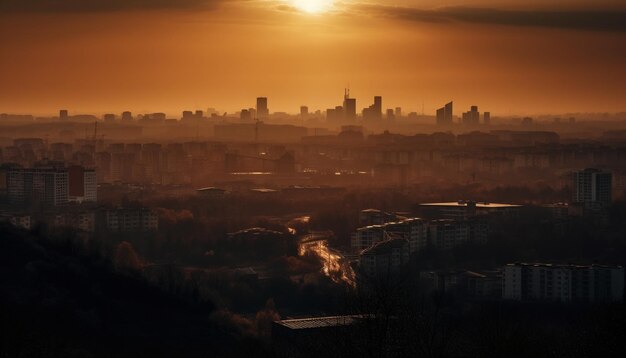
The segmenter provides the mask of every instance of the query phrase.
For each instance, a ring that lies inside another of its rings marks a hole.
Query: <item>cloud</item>
[[[575,10],[509,10],[489,8],[448,7],[431,10],[426,10],[413,8],[363,4],[353,5],[356,10],[366,13],[411,21],[437,23],[464,23],[553,28],[600,31],[626,32],[626,11],[622,10],[609,11],[605,10],[591,10],[587,11]]]
[[[99,12],[129,10],[145,9],[192,8],[211,8],[229,0],[0,0],[0,13],[15,12],[42,12],[46,13],[57,12]]]

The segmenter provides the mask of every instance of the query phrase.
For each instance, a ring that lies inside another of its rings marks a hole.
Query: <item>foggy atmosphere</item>
[[[492,1],[484,0],[154,0],[0,0],[0,355],[8,357],[626,357],[626,308],[624,301],[626,249],[626,6],[619,0]]]

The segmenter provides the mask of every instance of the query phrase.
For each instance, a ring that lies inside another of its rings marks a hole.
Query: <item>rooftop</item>
[[[421,206],[445,207],[467,207],[469,201],[458,201],[456,202],[450,202],[428,203],[423,203],[419,205]],[[514,208],[521,207],[521,205],[510,204],[502,203],[476,202],[475,202],[476,208]]]
[[[336,316],[318,317],[298,319],[292,319],[276,321],[274,323],[293,330],[310,329],[330,327],[348,326],[356,323],[366,317],[362,315],[348,315],[344,316]]]
[[[519,262],[507,264],[507,266],[522,266],[531,267],[529,266],[535,267],[558,268],[586,268],[584,269],[591,268],[618,268],[616,269],[622,268],[622,266],[616,265],[601,265],[597,264],[585,265],[570,264],[550,263],[522,263]]]

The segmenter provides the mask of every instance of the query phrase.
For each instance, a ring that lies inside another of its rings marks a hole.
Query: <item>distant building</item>
[[[352,235],[351,240],[351,247],[355,252],[359,252],[368,248],[379,242],[383,241],[385,238],[385,233],[383,225],[373,225],[369,226],[363,227],[357,229]]]
[[[420,273],[420,278],[429,281],[435,291],[442,293],[451,294],[470,299],[502,299],[502,284],[503,286],[502,272],[498,270],[488,270],[472,271],[461,269],[463,270],[443,270],[426,272]]]
[[[371,225],[359,228],[352,234],[351,241],[351,247],[355,252],[359,252],[391,237],[407,239],[409,245],[408,248],[411,253],[417,252],[428,245],[428,221],[417,218],[409,218],[409,219],[397,217],[398,221],[375,225]],[[379,220],[377,218],[369,221],[375,222]]]
[[[386,119],[391,121],[392,120],[396,119],[395,118],[394,110],[392,109],[387,109],[386,114]]]
[[[399,119],[402,117],[402,111],[401,107],[396,107],[395,110],[395,116],[398,120]]]
[[[593,303],[598,302],[622,302],[624,294],[624,268],[620,266],[613,266],[593,265],[587,266],[538,263],[513,263],[504,267],[503,286],[503,299],[522,301],[545,301]]]
[[[95,232],[96,224],[96,215],[94,211],[69,211],[61,213],[55,213],[48,217],[47,220],[48,224],[54,227],[68,227],[85,232]]]
[[[59,113],[59,119],[64,121],[69,119],[68,110],[60,110]]]
[[[453,102],[448,102],[444,107],[437,109],[436,114],[436,121],[437,125],[449,125],[453,123]]]
[[[30,215],[22,214],[0,214],[0,222],[7,222],[16,227],[21,228],[27,230],[31,230],[33,222]]]
[[[133,121],[133,117],[131,112],[127,111],[126,111],[122,113],[121,120],[124,122],[128,122]]]
[[[182,112],[182,120],[189,120],[193,118],[194,116],[192,111],[189,111],[187,110]]]
[[[66,168],[60,167],[50,167],[48,168],[14,168],[7,171],[7,195],[10,202],[16,204],[41,204],[53,206],[62,205],[68,203],[68,172]]]
[[[250,111],[246,109],[242,109],[240,113],[240,119],[243,121],[251,121],[252,119],[252,117]]]
[[[356,99],[354,98],[350,98],[349,95],[349,91],[350,90],[346,89],[344,95],[343,107],[344,115],[346,122],[354,122],[356,119]]]
[[[382,97],[380,96],[375,96],[374,99],[374,104],[369,106],[369,107],[363,109],[362,116],[363,116],[363,120],[381,120],[382,118]]]
[[[442,250],[449,250],[470,242],[479,243],[484,242],[487,238],[489,227],[487,222],[483,220],[463,220],[441,219],[430,221],[428,225],[428,238],[430,243],[435,247]]]
[[[515,214],[521,207],[520,205],[497,203],[480,202],[460,200],[456,202],[426,203],[419,204],[419,212],[422,217],[430,218],[461,219],[466,219],[477,215],[496,214]]]
[[[396,273],[409,262],[410,249],[408,240],[401,238],[392,238],[380,242],[361,252],[359,256],[359,266],[358,271],[359,281],[366,281],[371,280],[386,279],[391,275]]]
[[[145,232],[158,230],[158,217],[156,213],[150,209],[146,208],[118,208],[103,211],[105,227],[106,227],[107,231],[114,232],[130,233],[133,232]]]
[[[116,118],[115,114],[106,114],[103,116],[103,120],[106,122],[114,122]]]
[[[68,186],[69,184],[68,193],[68,200],[72,202],[97,202],[97,177],[95,169],[87,169],[81,166],[71,166],[67,168],[68,172]]]
[[[361,226],[380,225],[390,222],[399,220],[399,218],[396,214],[392,213],[385,212],[377,209],[364,209],[359,214],[359,223]]]
[[[268,101],[266,97],[258,97],[256,100],[256,112],[257,116],[261,119],[265,119],[269,117]]]
[[[466,112],[463,113],[462,118],[462,123],[465,125],[473,126],[477,126],[480,122],[480,113],[477,106],[471,106],[471,107],[470,111]]]
[[[612,200],[612,173],[596,169],[589,168],[584,170],[575,172],[573,174],[573,197],[572,201],[575,203],[582,203],[585,207],[596,208],[602,208],[608,206]]]
[[[486,125],[490,125],[491,123],[491,113],[489,112],[484,112],[483,115],[483,123]]]
[[[300,109],[300,115],[302,119],[304,119],[308,118],[309,114],[309,108],[306,106],[301,106]]]

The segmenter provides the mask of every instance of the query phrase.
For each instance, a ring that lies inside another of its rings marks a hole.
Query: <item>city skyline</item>
[[[545,5],[538,1],[526,2],[512,0],[496,3],[481,0],[336,2],[313,14],[296,7],[296,1],[133,1],[128,2],[93,0],[88,2],[58,1],[55,8],[39,1],[4,1],[0,6],[0,38],[8,55],[0,59],[3,83],[0,93],[1,112],[26,113],[50,113],[67,106],[81,112],[116,111],[162,111],[171,113],[183,108],[220,107],[228,112],[239,110],[240,104],[260,95],[273,99],[273,111],[297,111],[300,105],[323,109],[342,95],[336,91],[349,85],[355,98],[370,98],[378,94],[388,99],[389,108],[402,107],[419,113],[424,102],[425,112],[432,112],[443,102],[453,98],[462,109],[478,103],[501,115],[579,112],[624,112],[626,70],[621,63],[626,51],[626,7],[619,1],[588,2],[564,0]]]

